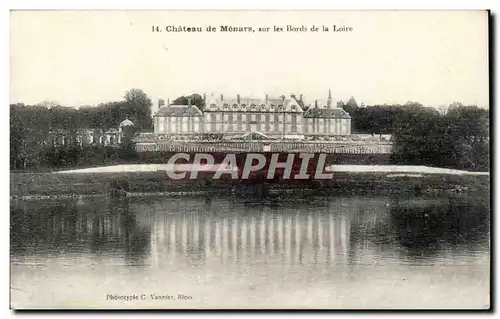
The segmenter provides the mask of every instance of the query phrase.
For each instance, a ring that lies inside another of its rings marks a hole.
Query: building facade
[[[203,114],[197,106],[193,105],[172,105],[162,106],[153,117],[154,132],[157,134],[198,134],[203,133]]]
[[[81,147],[88,146],[106,146],[119,147],[123,140],[123,136],[135,132],[130,130],[136,127],[133,122],[127,118],[120,123],[118,129],[114,128],[110,128],[106,130],[102,129],[88,128],[83,128],[75,131],[63,130],[56,130],[50,131],[48,136],[43,145],[57,147],[72,145],[77,145]]]
[[[351,117],[342,108],[332,107],[331,91],[326,101],[315,100],[314,105],[308,106],[306,112],[302,99],[290,98],[283,96],[279,98],[270,98],[266,95],[264,99],[242,98],[238,95],[235,99],[225,99],[223,95],[217,98],[212,95],[208,98],[205,97],[205,108],[203,112],[197,107],[188,101],[188,105],[168,105],[160,107],[154,116],[154,133],[159,134],[240,134],[251,132],[258,132],[268,135],[296,136],[313,135],[350,135],[351,129]]]

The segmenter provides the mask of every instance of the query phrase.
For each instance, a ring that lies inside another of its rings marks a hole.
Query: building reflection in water
[[[153,263],[159,263],[166,260],[161,256],[185,256],[203,262],[215,261],[224,263],[251,262],[318,263],[330,263],[338,260],[346,261],[350,238],[351,217],[336,206],[341,203],[333,201],[330,205],[313,209],[313,214],[304,209],[304,213],[299,213],[297,207],[268,207],[264,205],[251,207],[247,207],[242,203],[229,206],[228,202],[214,201],[210,209],[206,210],[206,204],[194,201],[183,201],[183,208],[177,206],[178,202],[135,205],[134,210],[149,211],[152,226],[151,247]]]
[[[482,200],[477,200],[474,204],[448,201],[431,203],[416,201],[419,205],[399,204],[390,199],[346,198],[340,197],[305,203],[282,203],[276,206],[258,204],[250,205],[225,199],[178,199],[156,198],[86,201],[82,203],[74,201],[48,202],[43,205],[39,202],[18,202],[11,206],[11,252],[13,256],[34,254],[51,256],[72,253],[88,254],[92,256],[122,256],[130,266],[142,266],[150,263],[154,267],[159,267],[164,263],[174,264],[183,260],[189,264],[218,263],[226,264],[235,263],[330,264],[373,263],[377,256],[397,260],[407,258],[433,257],[440,250],[462,245],[464,249],[472,249],[477,245],[489,250],[489,206]]]

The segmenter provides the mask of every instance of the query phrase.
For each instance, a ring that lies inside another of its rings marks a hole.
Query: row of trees
[[[75,136],[80,129],[95,129],[103,131],[113,128],[117,129],[122,120],[128,117],[139,131],[152,130],[151,109],[152,101],[141,89],[131,89],[125,93],[123,100],[109,103],[102,103],[94,107],[82,107],[78,108],[66,107],[53,103],[43,103],[36,105],[10,104],[10,157],[11,169],[49,167],[57,167],[56,162],[65,167],[81,162],[80,158],[92,158],[94,150],[81,149],[72,145],[62,148],[54,149],[50,143],[46,143],[50,136],[50,132],[59,131],[64,131],[66,135]],[[108,158],[109,150],[96,158]],[[128,149],[131,145],[123,145]],[[82,153],[88,152],[88,156]]]
[[[358,106],[353,96],[345,103],[339,104],[352,116],[352,133],[379,134],[392,134],[394,138],[394,148],[392,156],[393,164],[424,165],[459,169],[489,171],[489,120],[489,110],[475,106],[467,106],[456,102],[451,104],[448,109],[439,111],[435,108],[425,107],[417,102],[408,102],[403,105],[390,105]]]
[[[96,106],[82,106],[78,108],[64,106],[60,105],[55,102],[47,103],[41,103],[36,105],[12,104],[10,110],[11,122],[17,118],[24,120],[33,120],[39,130],[47,131],[60,129],[65,130],[76,130],[80,128],[95,128],[102,129],[117,128],[120,122],[127,117],[137,125],[141,130],[148,130],[152,129],[151,111],[152,101],[141,89],[132,89],[126,92],[123,100],[105,103],[102,103]]]
[[[393,127],[391,132],[394,137],[394,148],[392,156],[393,162],[397,164],[416,165],[423,165],[479,171],[489,171],[490,162],[489,131],[489,111],[475,106],[465,106],[458,104],[450,107],[444,115],[433,109],[418,107],[404,107],[404,111],[399,110],[396,117],[392,118]]]
[[[188,105],[188,100],[191,99],[191,103],[192,105],[196,105],[199,109],[203,111],[205,108],[205,100],[203,96],[199,94],[195,93],[190,95],[185,96],[181,96],[177,98],[173,101],[173,104],[180,105]]]

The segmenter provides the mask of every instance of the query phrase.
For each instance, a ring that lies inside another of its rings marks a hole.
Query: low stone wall
[[[392,151],[392,143],[386,142],[317,142],[295,141],[266,141],[262,142],[258,141],[188,141],[184,142],[178,141],[171,141],[167,142],[162,142],[136,143],[136,150],[139,152],[152,152],[156,151],[169,152],[261,152],[265,151],[272,152],[306,152],[321,153],[344,154],[390,154]]]

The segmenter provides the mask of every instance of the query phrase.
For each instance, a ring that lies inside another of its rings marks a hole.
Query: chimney
[[[221,103],[223,102],[223,97],[222,93],[220,97]]]
[[[165,105],[165,103],[164,99],[160,99],[162,98],[158,99],[158,108],[160,108]]]
[[[240,96],[241,95],[237,94],[237,104],[240,104]]]
[[[206,101],[206,94],[204,92],[203,96],[203,100]]]
[[[167,105],[170,105],[170,99],[168,97],[167,101]]]
[[[303,101],[303,96],[301,93],[299,99],[302,103]]]
[[[188,100],[188,106],[191,106],[191,98],[186,99]]]
[[[268,94],[266,94],[265,97],[265,102],[267,105],[268,101]]]
[[[315,100],[315,107],[317,110],[318,106],[318,100]]]

